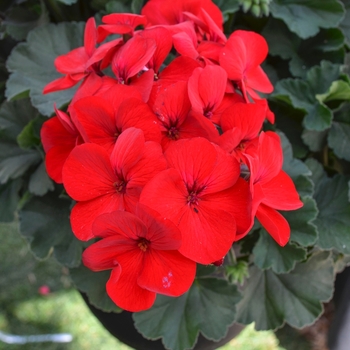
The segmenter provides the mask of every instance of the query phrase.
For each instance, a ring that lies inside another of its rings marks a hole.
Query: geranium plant
[[[222,339],[231,323],[254,324],[257,330],[278,329],[286,323],[298,329],[311,324],[323,313],[322,303],[332,298],[334,276],[350,262],[349,148],[350,144],[350,82],[347,63],[350,35],[347,24],[349,1],[299,1],[198,0],[101,1],[54,0],[46,2],[29,1],[3,4],[2,45],[7,67],[2,69],[5,90],[0,111],[0,218],[5,221],[18,220],[21,233],[26,237],[34,254],[42,259],[52,254],[69,269],[74,283],[98,309],[111,312],[131,311],[138,331],[146,338],[161,339],[167,349],[189,349],[194,347],[199,333],[212,340]]]

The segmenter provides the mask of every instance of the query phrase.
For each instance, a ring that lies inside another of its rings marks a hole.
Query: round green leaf
[[[265,270],[271,268],[274,272],[278,274],[282,273],[286,273],[290,271],[294,268],[296,263],[305,259],[306,257],[306,250],[293,244],[288,243],[286,246],[282,247],[277,244],[263,228],[260,233],[260,237],[256,245],[253,250],[254,260],[255,263],[260,269]]]
[[[270,10],[273,16],[273,17],[282,19],[287,25],[291,31],[295,33],[300,37],[304,39],[314,36],[322,28],[328,28],[337,27],[344,17],[344,9],[340,1],[336,0],[302,0],[304,1],[296,0],[274,0],[270,6]]]
[[[350,204],[348,200],[348,184],[349,178],[342,175],[337,175],[332,178],[325,178],[319,185],[315,194],[315,197],[319,211],[319,214],[314,223],[317,227],[319,234],[317,245],[323,249],[335,249],[344,254],[350,254]]]
[[[37,108],[42,115],[49,116],[54,112],[53,106],[55,102],[59,107],[69,102],[74,94],[75,89],[70,89],[43,95],[42,91],[45,85],[54,80],[63,76],[54,68],[54,61],[57,56],[64,54],[82,45],[83,39],[84,23],[73,23],[61,23],[57,25],[51,24],[41,27],[35,29],[28,34],[27,42],[18,44],[13,50],[7,61],[7,67],[11,74],[6,85],[6,95],[7,99],[11,99],[24,92],[29,90],[29,95],[33,106]]]
[[[78,266],[80,267],[70,269],[70,275],[77,289],[85,293],[88,298],[90,303],[97,308],[106,312],[121,312],[122,310],[116,306],[107,294],[106,289],[106,284],[108,280],[110,275],[110,271],[106,271],[94,272],[90,270],[83,265]]]
[[[69,250],[70,254],[61,256],[57,256],[58,260],[69,267],[76,266],[80,264],[82,248],[82,244],[76,244],[78,243],[71,230],[69,218],[70,212],[71,200],[59,197],[60,192],[56,191],[49,193],[42,197],[32,197],[23,206],[19,213],[21,234],[29,241],[31,249],[36,256],[42,259],[48,256],[52,248],[59,246],[64,246],[74,248]]]
[[[157,339],[161,338],[164,345],[167,349],[178,350],[190,349],[194,346],[200,331],[206,339],[217,340],[221,339],[226,335],[227,329],[234,321],[236,313],[236,305],[241,297],[235,285],[230,285],[227,281],[213,278],[200,278],[195,281],[189,291],[180,297],[174,298],[158,295],[155,303],[152,308],[146,311],[133,314],[136,329],[145,337],[151,339]]]
[[[261,330],[276,329],[280,327],[286,322],[293,327],[300,328],[313,323],[323,311],[322,302],[327,301],[331,298],[333,291],[333,260],[328,252],[320,252],[315,254],[306,262],[298,263],[293,271],[285,274],[276,274],[270,270],[263,271],[254,266],[250,269],[250,276],[242,291],[243,297],[242,301],[237,305],[237,321],[244,324],[249,324],[255,321],[255,326],[257,330]]]

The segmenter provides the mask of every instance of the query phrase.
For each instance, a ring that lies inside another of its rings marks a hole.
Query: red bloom
[[[187,83],[180,81],[176,83],[165,87],[159,91],[155,102],[153,106],[153,109],[159,120],[163,137],[161,142],[164,151],[168,148],[170,144],[180,139],[189,138],[198,136],[213,140],[217,135],[217,131],[212,123],[201,115],[197,115],[191,111],[191,105],[187,93]]]
[[[133,77],[143,70],[146,65],[151,59],[156,49],[156,43],[154,39],[150,38],[144,38],[138,35],[139,36],[135,36],[126,42],[117,52],[113,59],[112,65],[112,69],[119,83],[128,83],[129,79]]]
[[[132,37],[134,33],[135,28],[141,25],[143,26],[146,25],[147,19],[143,16],[132,14],[118,13],[114,13],[102,17],[102,22],[106,24],[98,26],[98,42],[102,42],[110,34],[121,34],[125,35],[126,34]]]
[[[92,270],[98,271],[108,269],[112,269],[111,277],[107,283],[107,293],[118,306],[126,310],[134,312],[149,309],[153,304],[157,293],[175,297],[183,294],[190,288],[195,276],[196,264],[183,256],[178,252],[181,242],[181,233],[173,223],[149,208],[140,205],[136,208],[135,215],[124,211],[118,211],[98,216],[93,225],[94,235],[103,239],[87,248],[83,254],[83,263]]]
[[[220,122],[220,117],[216,116],[215,112],[219,107],[224,97],[227,80],[227,75],[224,69],[219,66],[206,66],[204,69],[200,68],[196,68],[189,80],[188,85],[188,92],[193,110],[203,115],[214,123],[219,124]]]
[[[247,219],[249,225],[251,220],[250,214],[249,195],[248,191],[244,191],[244,199],[239,193],[241,187],[235,188],[240,172],[239,163],[204,138],[193,138],[179,141],[168,148],[165,154],[170,168],[160,173],[145,186],[140,197],[140,202],[152,207],[162,215],[177,224],[182,233],[182,244],[179,250],[182,254],[195,261],[204,264],[208,264],[220,259],[226,254],[235,239],[236,229],[236,217],[243,221]]]
[[[229,79],[235,82],[239,87],[243,93],[247,102],[249,102],[247,92],[251,97],[259,99],[260,97],[255,91],[267,93],[272,92],[273,87],[267,76],[262,69],[260,65],[266,58],[268,51],[268,47],[266,41],[260,34],[248,31],[238,30],[231,34],[220,56],[220,65],[226,70]]]
[[[201,9],[204,9],[211,17],[218,27],[222,29],[223,17],[220,9],[210,0],[179,0],[175,1],[169,0],[149,0],[142,9],[141,14],[147,17],[150,24],[155,25],[159,24],[166,25],[172,25],[186,21],[187,18],[184,12],[188,12],[201,17],[202,16]]]
[[[68,156],[75,146],[83,142],[79,132],[67,114],[55,108],[56,115],[45,122],[41,129],[41,139],[46,156],[45,159],[46,169],[50,177],[57,183],[62,183],[62,172],[63,166]]]
[[[258,151],[254,151],[254,146],[250,151],[251,155],[246,155],[249,162],[251,177],[251,183],[253,195],[253,213],[268,232],[279,245],[283,246],[288,242],[290,235],[290,228],[287,220],[276,210],[295,210],[300,208],[304,205],[300,200],[292,180],[282,169],[283,157],[279,138],[277,134],[270,132],[266,133],[262,132],[259,137]]]
[[[56,58],[54,63],[57,71],[66,75],[63,77],[55,80],[46,85],[43,90],[43,94],[70,88],[83,79],[94,73],[100,75],[101,74],[99,61],[120,42],[120,39],[113,40],[102,45],[96,49],[96,25],[93,17],[87,21],[84,34],[84,45]]]
[[[87,240],[93,237],[91,229],[92,222],[98,215],[116,210],[132,210],[135,206],[144,185],[159,172],[166,168],[166,163],[159,144],[152,142],[145,142],[142,131],[134,128],[129,128],[120,135],[111,154],[99,145],[88,143],[78,146],[72,151],[63,168],[63,182],[66,190],[71,197],[78,202],[74,207],[71,214],[71,223],[74,234],[81,240]]]
[[[150,109],[149,106],[137,98],[131,98],[126,95],[130,94],[134,91],[123,85],[118,85],[120,89],[112,89],[117,93],[115,97],[121,105],[117,106],[113,100],[107,100],[102,97],[93,96],[80,99],[74,105],[75,117],[79,122],[86,136],[85,142],[90,142],[98,144],[106,148],[108,152],[112,151],[116,141],[123,131],[131,127],[141,129],[144,133],[146,141],[153,141],[160,142],[161,137],[160,128],[157,122],[157,119]]]

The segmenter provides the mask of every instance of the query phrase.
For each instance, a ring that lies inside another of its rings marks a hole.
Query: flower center
[[[140,238],[138,241],[138,247],[139,247],[141,251],[146,252],[150,243],[147,239],[144,238]]]
[[[192,205],[198,205],[199,199],[198,195],[196,191],[192,191],[192,193],[191,191],[187,197],[187,204]]]
[[[178,140],[179,138],[179,132],[177,128],[173,126],[168,129],[167,137],[170,139],[174,140]]]
[[[115,187],[116,191],[116,192],[124,194],[126,191],[126,183],[123,181],[119,182],[116,182],[112,185]]]

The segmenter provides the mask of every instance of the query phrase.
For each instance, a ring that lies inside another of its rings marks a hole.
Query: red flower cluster
[[[112,269],[106,290],[115,303],[126,310],[139,311],[151,307],[157,293],[178,297],[189,289],[195,277],[196,263],[209,264],[222,260],[234,242],[244,237],[252,227],[255,216],[278,243],[283,246],[289,241],[290,227],[278,210],[293,210],[303,206],[292,182],[283,169],[281,144],[277,133],[262,131],[264,120],[274,121],[273,114],[259,92],[270,93],[273,87],[260,65],[268,54],[267,43],[258,33],[237,30],[227,39],[223,33],[221,12],[211,0],[150,0],[142,10],[142,15],[114,14],[104,16],[99,27],[92,18],[86,24],[84,46],[57,58],[55,68],[65,76],[45,86],[44,93],[68,88],[82,81],[66,113],[56,109],[56,116],[44,123],[41,133],[48,174],[58,183],[63,183],[67,192],[76,203],[71,213],[71,223],[74,234],[81,240],[96,239],[83,253],[83,263],[93,270]],[[119,34],[119,39],[103,42],[112,34]],[[164,67],[166,58],[171,62]]]

